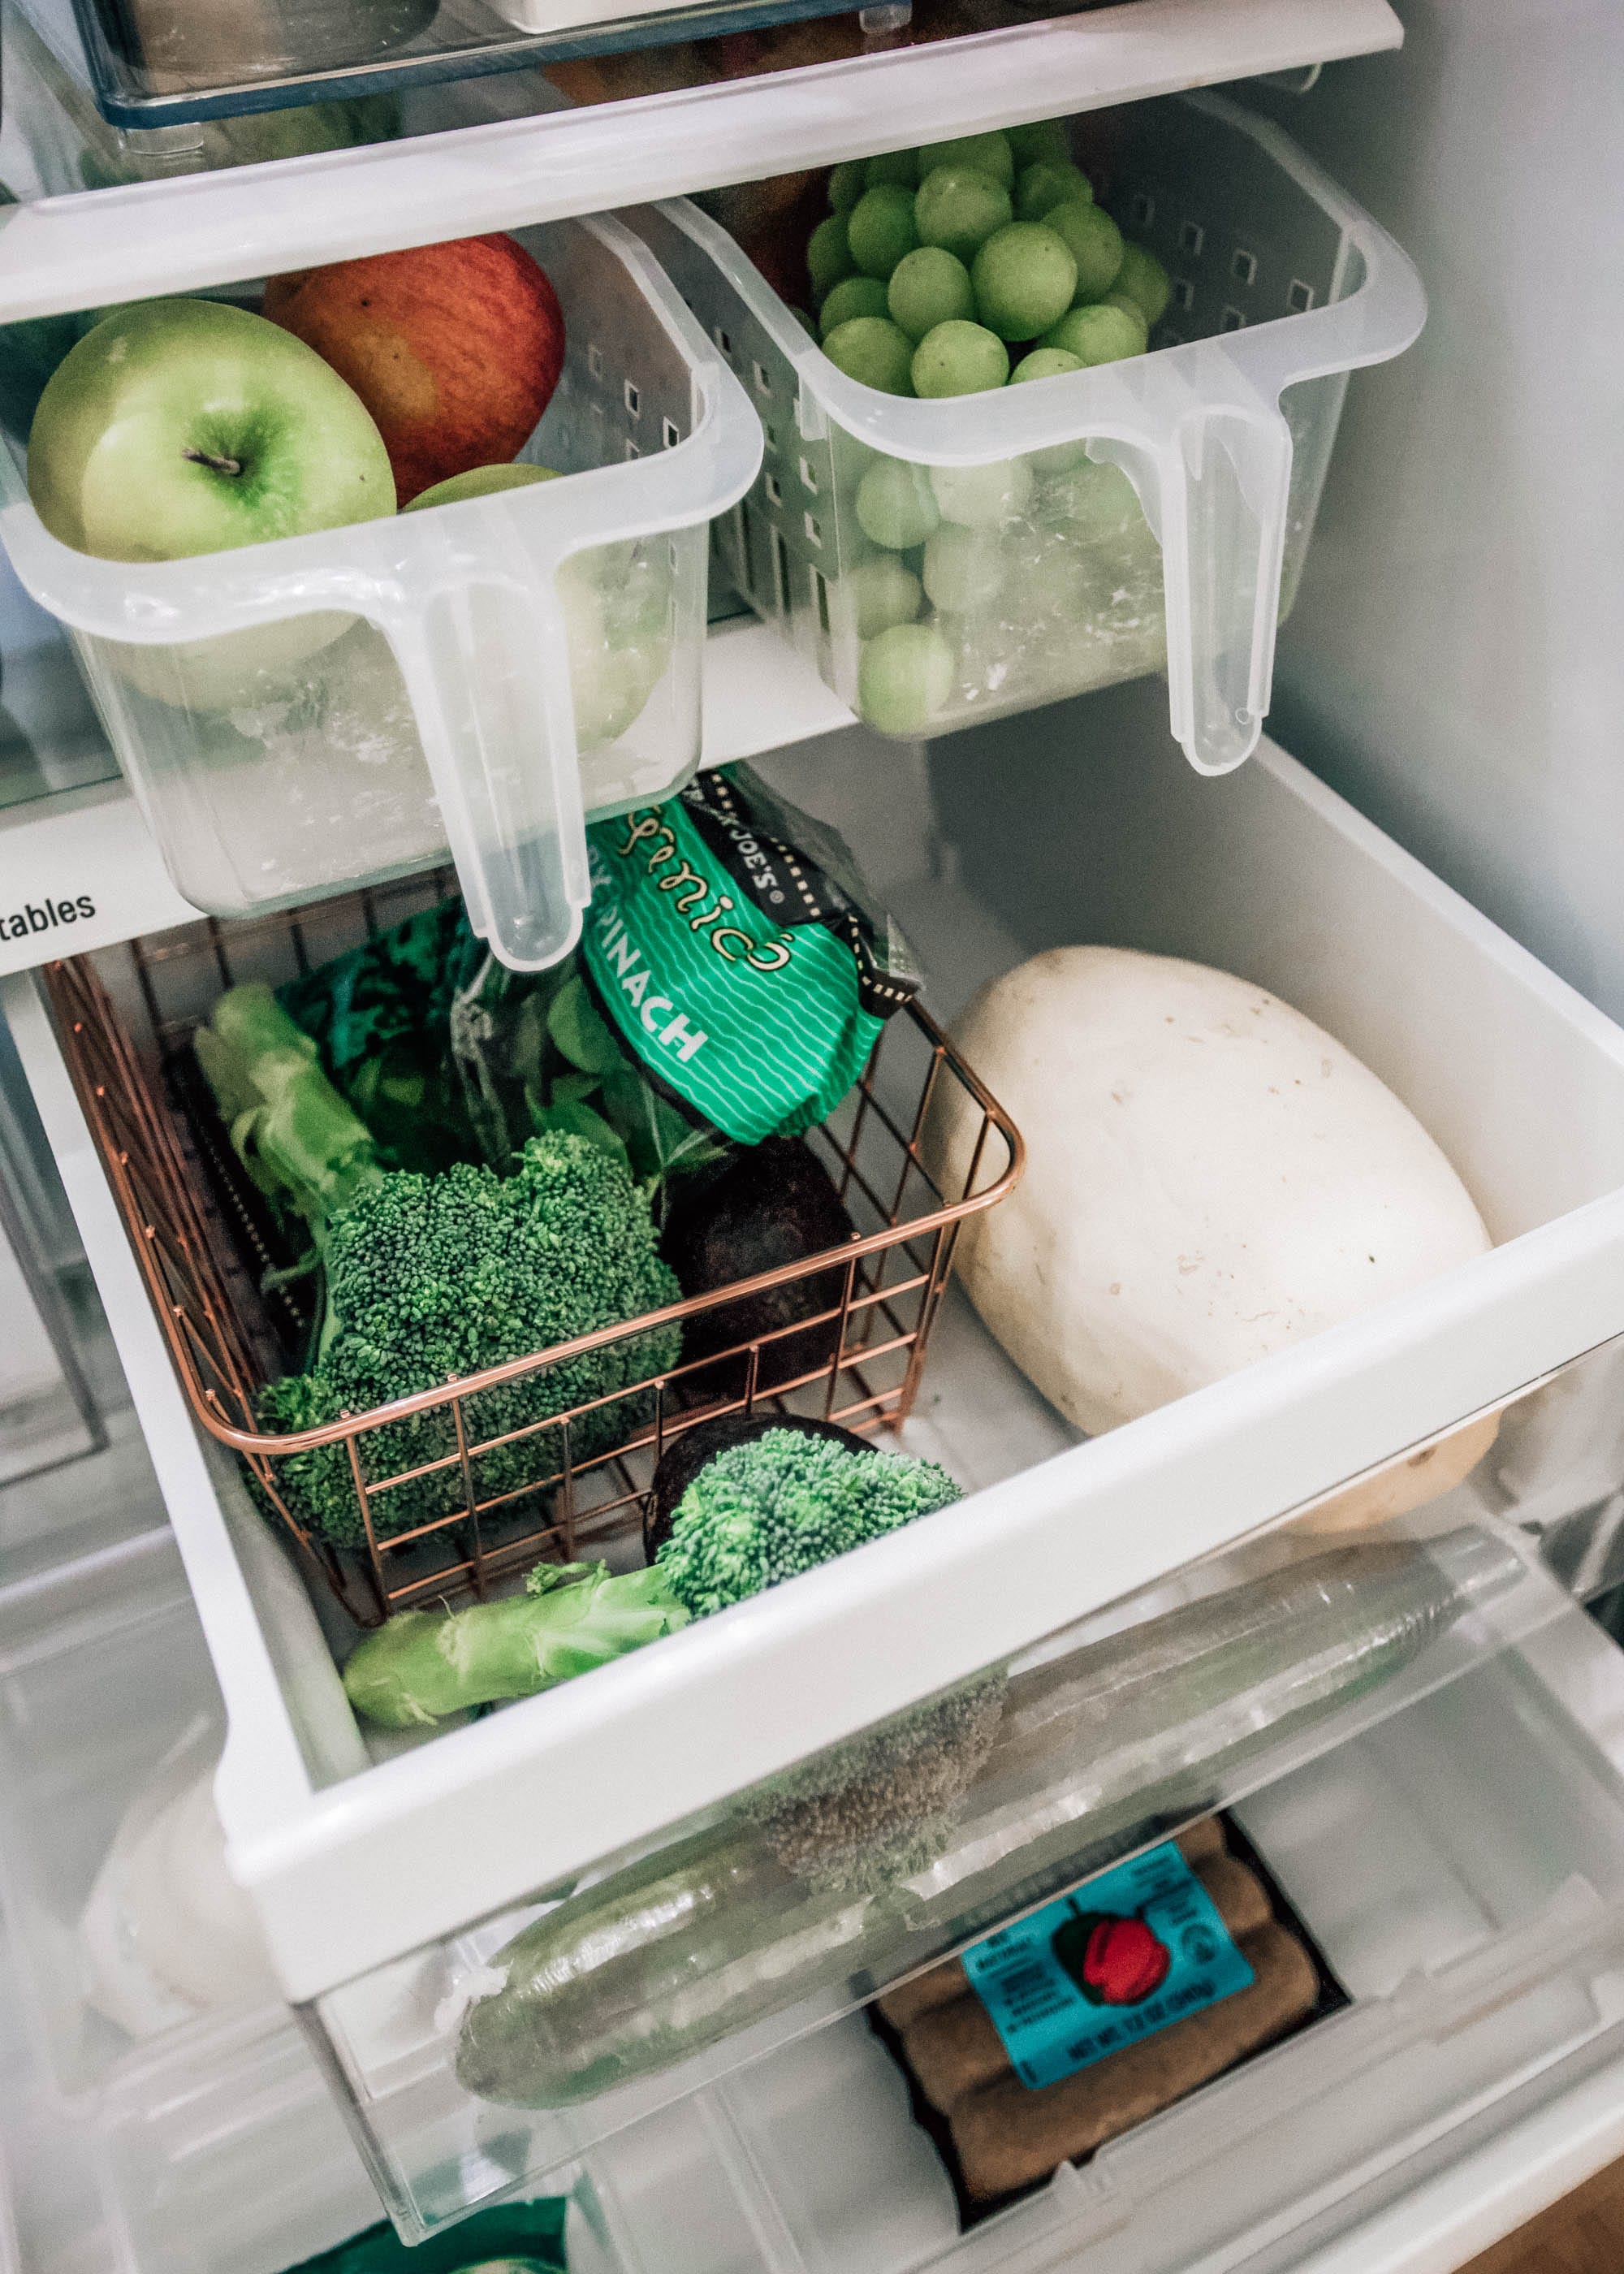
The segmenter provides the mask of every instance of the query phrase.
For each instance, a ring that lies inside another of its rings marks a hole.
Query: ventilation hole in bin
[[[821,547],[822,542],[821,529],[819,523],[813,515],[808,512],[804,516],[804,526],[806,536],[810,543]]]
[[[732,353],[731,340],[724,327],[718,326],[714,328],[713,336],[719,350],[725,357],[731,358]]]
[[[640,448],[634,440],[628,439],[624,444],[623,455],[627,461],[639,459],[642,454]]]
[[[640,418],[640,391],[635,383],[628,380],[623,384],[623,397],[627,412],[634,418]]]
[[[603,352],[598,345],[589,345],[587,351],[588,371],[595,380],[603,380],[605,365]]]
[[[770,396],[772,392],[772,382],[771,374],[764,365],[758,360],[753,363],[754,381],[757,393],[764,396]]]
[[[739,553],[743,574],[752,595],[756,592],[754,522],[746,502],[741,501],[736,510]]]
[[[782,532],[775,529],[772,533],[772,556],[777,607],[781,614],[789,615],[791,606],[789,556]]]
[[[1153,222],[1155,212],[1154,200],[1142,192],[1135,193],[1130,203],[1130,218],[1136,226],[1147,229]]]
[[[827,583],[822,573],[814,568],[811,573],[816,595],[820,628],[824,638],[831,636],[831,622]]]
[[[776,454],[778,447],[776,429],[769,423],[763,421],[763,448],[768,453]]]
[[[1170,297],[1175,305],[1186,312],[1192,309],[1194,300],[1194,287],[1189,279],[1177,278],[1171,283]]]
[[[1243,312],[1232,306],[1226,306],[1222,313],[1220,327],[1222,332],[1229,333],[1236,331],[1245,327],[1247,320]]]
[[[800,460],[798,471],[801,484],[808,493],[816,496],[819,487],[816,473],[804,456]]]
[[[1312,309],[1315,303],[1314,288],[1310,284],[1297,279],[1289,285],[1288,296],[1289,307],[1296,312],[1305,312]]]
[[[1255,281],[1258,264],[1255,257],[1247,251],[1237,249],[1233,254],[1230,267],[1233,277],[1244,286],[1250,287]]]
[[[770,504],[776,508],[783,507],[783,497],[781,485],[777,476],[768,471],[763,477],[763,492]]]
[[[1179,243],[1181,250],[1192,258],[1199,258],[1204,246],[1205,232],[1203,226],[1192,221],[1186,221],[1180,226]]]
[[[674,421],[667,417],[663,419],[662,427],[664,444],[666,448],[676,448],[682,439],[681,433]]]

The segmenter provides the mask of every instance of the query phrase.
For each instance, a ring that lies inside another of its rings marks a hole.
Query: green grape
[[[1015,192],[1015,215],[1024,221],[1041,221],[1054,206],[1064,202],[1092,202],[1093,187],[1080,169],[1064,158],[1059,160],[1041,159],[1024,168],[1019,175]]]
[[[1144,314],[1147,328],[1154,328],[1164,314],[1171,286],[1166,270],[1157,258],[1144,247],[1130,241],[1124,243],[1122,265],[1115,282],[1116,288],[1136,301]]]
[[[859,527],[875,544],[898,553],[923,543],[936,528],[942,516],[933,486],[934,478],[910,462],[879,457],[865,472],[855,494],[854,509]]]
[[[1010,139],[1004,132],[989,132],[924,146],[919,151],[919,170],[921,182],[932,171],[943,166],[964,166],[981,171],[1012,191],[1015,179],[1015,160]]]
[[[1148,328],[1142,307],[1131,295],[1113,289],[1099,305],[1116,308],[1128,316],[1135,326],[1140,340],[1140,353],[1148,348]]]
[[[1063,164],[1071,161],[1071,147],[1064,121],[1056,118],[1033,123],[1008,129],[1008,137],[1019,165],[1023,169],[1041,160]]]
[[[996,232],[977,252],[971,272],[981,322],[1004,340],[1031,340],[1046,332],[1071,305],[1076,284],[1077,265],[1067,244],[1041,223],[1016,222]]]
[[[838,164],[831,169],[829,184],[829,202],[832,212],[838,215],[848,214],[858,201],[866,184],[864,161],[848,161]]]
[[[819,338],[819,327],[816,320],[806,311],[799,307],[791,307],[790,313],[814,341]]]
[[[1085,625],[1096,616],[1100,602],[1101,573],[1087,547],[1067,530],[1036,530],[1024,539],[1011,566],[1003,611],[1010,618],[1035,624],[1061,621]]]
[[[1026,460],[1018,458],[962,467],[933,467],[929,476],[930,489],[942,518],[968,528],[991,529],[1019,517],[1024,512],[1034,491],[1034,475]]]
[[[1030,351],[1015,367],[1011,374],[1010,384],[1020,383],[1074,372],[1084,367],[1079,358],[1068,351],[1058,348],[1039,348]]]
[[[924,599],[921,580],[892,553],[873,556],[855,566],[841,582],[853,604],[856,630],[860,638],[871,639],[891,626],[913,621],[920,613]]]
[[[891,319],[916,343],[936,326],[953,319],[973,319],[976,309],[968,268],[953,254],[939,245],[921,245],[904,257],[892,274],[886,292],[886,304]]]
[[[839,325],[858,317],[883,318],[887,315],[887,286],[879,279],[851,275],[835,284],[823,303],[819,314],[819,330],[824,338]]]
[[[863,178],[865,189],[884,184],[898,184],[912,189],[917,185],[920,177],[917,151],[909,149],[869,157],[863,167]]]
[[[945,704],[952,690],[955,669],[952,651],[944,636],[932,625],[910,623],[890,628],[865,644],[860,659],[858,699],[859,713],[883,733],[912,736],[922,733]]]
[[[985,612],[997,598],[1004,582],[1007,564],[996,533],[948,523],[937,530],[925,544],[922,568],[923,590],[936,607],[949,614],[969,614]]]
[[[1090,545],[1101,544],[1146,526],[1142,509],[1131,480],[1119,466],[1086,459],[1045,485],[1042,503],[1043,519],[1064,523]]]
[[[964,166],[936,168],[921,184],[915,201],[915,219],[920,243],[945,249],[967,264],[983,242],[1013,217],[1010,191],[992,177]]]
[[[864,275],[887,280],[904,256],[919,244],[914,217],[914,193],[901,184],[890,182],[869,187],[848,218],[846,227],[852,260]]]
[[[1112,218],[1096,205],[1068,200],[1050,208],[1042,224],[1062,237],[1073,256],[1077,267],[1076,304],[1090,303],[1101,299],[1114,282],[1121,267],[1124,239]]]
[[[820,301],[836,283],[853,272],[855,265],[848,240],[847,221],[836,214],[821,222],[812,232],[807,246],[807,263],[815,297]]]
[[[1064,349],[1086,365],[1096,365],[1139,355],[1145,350],[1144,327],[1124,310],[1103,303],[1071,308],[1041,335],[1041,347]]]
[[[836,326],[823,340],[823,351],[841,370],[863,385],[891,394],[906,395],[914,391],[909,373],[914,352],[913,343],[899,328],[884,317],[858,317]]]
[[[963,395],[1003,387],[1009,374],[1008,351],[995,334],[977,323],[953,319],[938,325],[925,335],[913,353],[911,373],[914,394],[923,397]]]

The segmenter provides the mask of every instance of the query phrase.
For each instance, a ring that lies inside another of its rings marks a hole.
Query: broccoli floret
[[[761,1833],[783,1867],[820,1886],[872,1895],[926,1866],[944,1852],[957,1824],[964,1795],[989,1753],[1001,1721],[1006,1693],[1005,1676],[996,1668],[975,1676],[766,1781],[745,1797],[741,1811]]]
[[[957,1500],[960,1491],[944,1470],[928,1461],[875,1449],[854,1452],[834,1442],[798,1432],[791,1425],[719,1453],[703,1467],[685,1491],[658,1560],[675,1593],[695,1618],[710,1615],[811,1569]]]
[[[724,1608],[951,1503],[960,1496],[957,1484],[934,1463],[871,1449],[859,1449],[795,1430],[793,1424],[719,1452],[697,1472],[683,1494],[656,1562],[674,1595],[696,1618]],[[1004,1677],[996,1670],[978,1675],[769,1780],[745,1796],[740,1806],[784,1868],[821,1885],[872,1894],[929,1863],[947,1845],[963,1796],[991,1746],[1004,1706]]]
[[[432,1177],[404,1171],[381,1174],[330,1227],[325,1246],[327,1314],[321,1355],[310,1373],[273,1383],[261,1396],[262,1417],[280,1430],[316,1426],[622,1321],[679,1299],[675,1278],[658,1256],[647,1196],[614,1156],[577,1136],[553,1133],[529,1141],[510,1178],[462,1163]],[[670,1326],[610,1345],[468,1400],[463,1412],[470,1439],[485,1440],[646,1379],[677,1362],[680,1332]],[[335,1545],[360,1547],[365,1538],[343,1443],[289,1456],[279,1465],[292,1511]],[[455,1452],[455,1425],[442,1409],[369,1431],[359,1448],[369,1482]],[[412,1529],[464,1505],[461,1472],[454,1467],[382,1494],[372,1501],[373,1526],[380,1537]],[[475,1486],[481,1499],[515,1489],[562,1460],[562,1441],[546,1432],[475,1459]],[[635,1419],[622,1401],[598,1408],[572,1427],[571,1457],[583,1460],[624,1435]]]

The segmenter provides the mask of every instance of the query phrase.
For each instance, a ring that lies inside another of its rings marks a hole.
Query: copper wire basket
[[[911,1410],[960,1223],[1004,1197],[1021,1173],[1022,1143],[1015,1126],[923,1009],[913,1004],[891,1020],[851,1097],[808,1138],[857,1230],[848,1244],[322,1427],[279,1435],[258,1427],[258,1392],[287,1367],[288,1331],[262,1206],[196,1081],[191,1037],[224,988],[252,977],[280,983],[446,895],[449,879],[417,879],[302,910],[238,921],[207,920],[104,953],[46,967],[67,1059],[177,1371],[199,1422],[244,1461],[263,1503],[284,1523],[307,1567],[363,1625],[417,1601],[485,1595],[500,1580],[548,1555],[568,1561],[641,1538],[655,1466],[675,1435],[729,1412],[816,1416],[863,1433],[899,1427]],[[497,1434],[478,1434],[480,1396],[614,1344],[793,1283],[823,1279],[829,1299],[809,1314]],[[345,1449],[365,1549],[338,1549],[299,1519],[282,1470],[289,1455],[335,1443]],[[919,1139],[942,1083],[959,1084],[982,1116],[962,1192],[944,1195],[924,1167]],[[377,1458],[378,1430],[431,1413],[445,1417],[444,1450],[394,1471]],[[380,1520],[390,1494],[429,1476],[440,1477],[448,1512],[403,1530]],[[501,1450],[503,1489],[482,1491],[479,1471]],[[614,1406],[614,1441],[605,1448],[592,1416]]]

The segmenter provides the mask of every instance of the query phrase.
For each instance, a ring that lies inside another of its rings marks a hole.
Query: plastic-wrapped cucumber
[[[469,2007],[461,2027],[456,2073],[470,2093],[506,2105],[569,2105],[665,2068],[835,1984],[852,1984],[860,1997],[906,1969],[939,1956],[1010,1911],[1064,1886],[1109,1859],[1111,1842],[1213,1805],[1222,1776],[1291,1728],[1308,1726],[1397,1674],[1467,1611],[1509,1591],[1522,1570],[1514,1553],[1481,1532],[1462,1530],[1424,1547],[1401,1540],[1352,1546],[1307,1559],[1056,1658],[1009,1679],[1001,1728],[945,1851],[899,1884],[869,1894],[796,1878],[775,1858],[753,1822],[748,1794],[735,1817],[615,1874],[534,1922],[491,1962],[505,1983]]]

